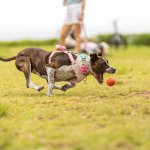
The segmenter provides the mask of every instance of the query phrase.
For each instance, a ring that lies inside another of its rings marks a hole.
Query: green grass
[[[104,85],[99,85],[93,77],[88,77],[86,84],[83,82],[79,84],[74,88],[69,90],[65,93],[60,91],[54,90],[54,96],[50,97],[46,97],[47,85],[45,80],[35,75],[32,76],[34,82],[38,85],[44,85],[45,89],[41,92],[37,92],[31,89],[27,89],[25,86],[25,80],[23,74],[15,68],[14,61],[5,63],[0,61],[0,149],[3,150],[149,150],[150,148],[150,92],[150,47],[129,47],[127,50],[121,49],[118,52],[113,49],[110,50],[110,55],[107,57],[111,65],[117,68],[117,71],[115,75],[105,75],[105,82],[108,77],[113,77],[117,80],[117,84],[113,87],[108,87],[104,81]],[[17,46],[15,47],[1,47],[0,56],[7,57],[14,55],[20,50],[24,48]],[[49,49],[54,49],[51,47],[43,46],[40,48]]]

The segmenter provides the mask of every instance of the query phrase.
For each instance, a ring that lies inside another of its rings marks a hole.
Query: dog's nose
[[[116,69],[114,68],[112,68],[112,72],[115,73],[116,71]]]

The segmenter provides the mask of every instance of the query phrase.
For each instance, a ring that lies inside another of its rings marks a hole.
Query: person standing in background
[[[67,7],[67,9],[65,21],[61,31],[60,41],[60,45],[65,45],[65,40],[68,34],[71,30],[73,28],[75,38],[76,42],[76,45],[74,50],[76,53],[80,53],[80,45],[81,39],[80,37],[81,27],[83,23],[84,14],[85,4],[85,0],[63,0],[63,5]]]

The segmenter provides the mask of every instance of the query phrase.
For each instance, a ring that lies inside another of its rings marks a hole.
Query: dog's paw
[[[37,90],[38,91],[40,91],[44,89],[44,86],[39,86]]]
[[[62,89],[60,90],[64,91],[68,90],[68,84],[66,84],[60,88]]]

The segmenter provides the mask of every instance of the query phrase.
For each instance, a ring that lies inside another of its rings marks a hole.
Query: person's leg
[[[80,46],[81,40],[80,36],[81,28],[80,24],[75,24],[73,28],[74,30],[74,34],[76,41],[75,52],[80,53]]]
[[[71,29],[71,26],[73,25],[63,25],[60,37],[60,41],[59,44],[61,45],[65,45],[65,40],[68,34]]]

